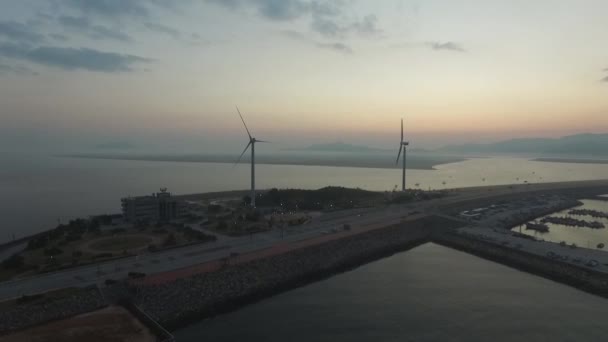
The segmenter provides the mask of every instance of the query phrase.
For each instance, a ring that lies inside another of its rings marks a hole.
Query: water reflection
[[[463,253],[432,244],[427,244],[311,285],[282,294],[222,316],[193,325],[176,332],[177,341],[261,341],[276,342],[345,341],[603,341],[606,336],[605,318],[608,313],[608,304],[606,300],[554,282],[528,274]]]

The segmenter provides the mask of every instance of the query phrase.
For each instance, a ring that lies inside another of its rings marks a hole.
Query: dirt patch
[[[92,342],[115,341],[142,342],[155,341],[156,338],[151,331],[125,309],[122,307],[112,306],[89,313],[79,315],[69,318],[34,327],[12,334],[2,337],[2,341],[6,342],[29,341],[38,341],[77,342],[81,341]]]

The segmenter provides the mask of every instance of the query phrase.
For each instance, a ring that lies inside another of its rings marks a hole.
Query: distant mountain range
[[[314,144],[307,147],[301,148],[292,148],[286,150],[297,151],[324,152],[351,152],[358,153],[381,152],[391,152],[391,150],[376,148],[360,145],[354,145],[341,142],[334,142],[336,143],[320,144]]]
[[[608,134],[592,134],[588,133],[568,136],[553,139],[549,138],[536,138],[514,139],[488,144],[469,144],[446,146],[436,150],[436,152],[461,154],[480,153],[529,154],[546,155],[599,156],[608,157]]]
[[[125,150],[132,149],[135,147],[132,143],[124,141],[116,141],[114,142],[108,142],[96,145],[94,148],[96,149],[105,150]]]

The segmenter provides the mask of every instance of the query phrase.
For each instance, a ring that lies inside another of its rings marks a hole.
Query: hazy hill
[[[555,155],[601,156],[608,156],[608,134],[589,134],[578,134],[554,139],[548,138],[538,138],[514,139],[488,144],[468,144],[449,146],[444,147],[437,150],[438,152],[463,154],[470,153],[486,153],[490,154],[497,153],[522,154]]]
[[[350,152],[357,153],[380,152],[389,152],[389,150],[376,148],[360,145],[354,145],[341,142],[334,142],[336,143],[320,144],[314,144],[307,147],[301,148],[293,148],[287,150],[298,151],[323,152]]]
[[[135,147],[132,143],[124,141],[115,141],[111,142],[107,142],[100,144],[99,144],[94,147],[95,149],[104,150],[125,150],[132,149]]]

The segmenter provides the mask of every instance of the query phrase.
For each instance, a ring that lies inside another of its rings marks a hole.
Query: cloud
[[[313,16],[313,19],[311,23],[311,29],[325,37],[334,38],[343,38],[352,33],[362,37],[378,36],[381,32],[377,27],[377,17],[374,15],[369,15],[360,20],[343,25],[339,24],[334,18],[327,18],[323,16]]]
[[[427,44],[431,49],[439,51],[439,50],[443,50],[459,52],[466,52],[466,50],[458,44],[453,42],[448,41],[443,43],[439,42],[431,42],[427,43]]]
[[[88,18],[84,17],[62,16],[58,18],[58,22],[64,27],[70,30],[87,36],[90,38],[98,40],[107,39],[128,42],[132,40],[129,36],[120,31],[108,28],[104,26],[92,24]]]
[[[608,82],[608,76],[607,76],[603,78],[602,79],[603,82]]]
[[[0,75],[12,74],[29,76],[38,75],[38,73],[24,66],[18,65],[12,65],[4,64],[0,63]]]
[[[132,71],[135,64],[148,63],[153,60],[141,57],[132,55],[100,51],[88,48],[70,48],[47,46],[32,48],[23,45],[15,44],[2,44],[0,47],[0,55],[18,60],[26,61],[37,64],[68,70],[76,70],[80,69],[84,70],[100,72],[123,72]]]
[[[341,37],[345,34],[346,30],[343,28],[337,25],[334,21],[323,18],[315,18],[311,23],[311,29],[316,32],[324,36],[329,37]]]
[[[353,49],[349,46],[345,44],[340,42],[326,43],[316,41],[308,37],[302,33],[297,31],[289,30],[281,31],[281,34],[290,39],[308,44],[322,49],[326,49],[345,54],[352,54],[354,53]]]
[[[316,45],[321,48],[326,49],[334,50],[334,51],[346,54],[352,54],[353,52],[352,48],[345,44],[338,42],[334,43],[317,43]]]
[[[173,38],[178,39],[181,35],[180,31],[176,29],[159,24],[157,23],[147,22],[143,24],[148,29],[156,32],[165,34]]]
[[[113,18],[129,16],[146,17],[149,15],[149,11],[145,5],[146,1],[140,0],[66,0],[61,1],[65,6],[79,11],[84,14],[105,17]]]
[[[232,10],[235,10],[243,8],[252,8],[260,15],[271,20],[283,21],[296,19],[310,12],[310,7],[308,3],[300,0],[207,0],[207,2]]]
[[[22,23],[17,22],[13,21],[0,21],[0,36],[12,41],[16,42],[25,43],[37,43],[41,42],[46,38],[41,34],[34,31],[28,26]]]
[[[380,34],[382,32],[377,27],[377,17],[374,15],[368,15],[364,17],[362,21],[359,21],[352,24],[352,28],[361,35],[372,36]]]
[[[69,40],[69,39],[66,35],[55,33],[51,33],[53,34],[49,34],[50,37],[58,41],[60,41],[64,42]]]
[[[381,32],[377,27],[377,17],[374,15],[368,15],[359,20],[354,20],[348,17],[346,3],[348,2],[338,0],[334,1],[323,1],[315,0],[311,1],[297,0],[207,0],[207,2],[220,6],[229,10],[247,10],[252,11],[264,18],[273,21],[292,21],[297,19],[306,18],[310,21],[310,27],[312,31],[317,33],[324,37],[334,39],[338,38],[342,39],[349,35],[369,36],[376,35]]]

